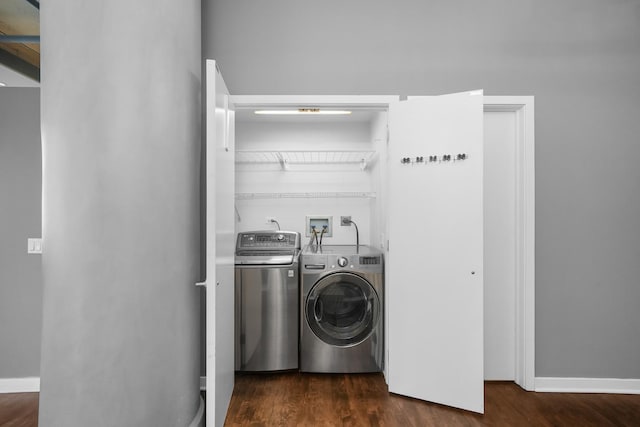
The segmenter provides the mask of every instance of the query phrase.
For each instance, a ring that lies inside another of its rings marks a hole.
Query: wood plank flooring
[[[640,427],[640,395],[541,393],[526,392],[511,382],[486,382],[485,387],[485,415],[479,415],[388,393],[382,374],[345,375],[323,374],[277,373],[278,374],[238,375],[225,426],[391,426],[395,427],[424,426],[555,426],[603,427],[614,426]],[[38,427],[38,393],[20,393],[16,394],[0,394],[0,427]]]
[[[38,409],[39,393],[12,393],[8,394],[0,394],[0,427],[37,427],[38,423]]]
[[[615,426],[640,426],[640,395],[540,393],[526,392],[512,382],[485,382],[485,414],[481,415],[387,393],[388,389],[381,374],[350,375],[283,373],[284,374],[236,375],[236,382],[225,426],[421,426]]]

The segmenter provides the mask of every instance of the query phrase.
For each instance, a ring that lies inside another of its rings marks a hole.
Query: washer
[[[369,246],[333,245],[309,245],[302,251],[300,259],[301,280],[300,327],[300,370],[304,372],[341,373],[380,372],[383,368],[383,284],[384,280],[383,253]]]
[[[298,259],[300,251],[300,234],[296,232],[267,230],[238,233],[235,258],[235,370],[240,371],[278,371],[298,368],[299,308],[299,272]]]

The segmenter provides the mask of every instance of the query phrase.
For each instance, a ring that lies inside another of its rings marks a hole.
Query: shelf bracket
[[[277,153],[277,156],[283,171],[289,170],[289,166],[288,161],[284,156],[282,153]]]

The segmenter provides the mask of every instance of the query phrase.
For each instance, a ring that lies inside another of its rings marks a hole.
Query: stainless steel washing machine
[[[300,329],[300,370],[304,372],[341,373],[378,372],[383,369],[383,316],[384,308],[383,293],[384,273],[382,252],[368,246],[336,245],[309,245],[302,251],[300,259],[301,280]]]
[[[298,261],[300,250],[300,236],[298,232],[265,230],[259,231],[242,232],[238,234],[235,257],[235,369],[239,371],[278,371],[298,368],[298,356],[299,270]]]

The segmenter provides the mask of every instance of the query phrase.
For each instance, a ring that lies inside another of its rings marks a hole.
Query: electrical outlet
[[[30,254],[42,254],[42,238],[28,238],[27,249],[27,253]]]
[[[350,226],[351,224],[351,216],[342,216],[340,217],[341,221],[341,226]]]

